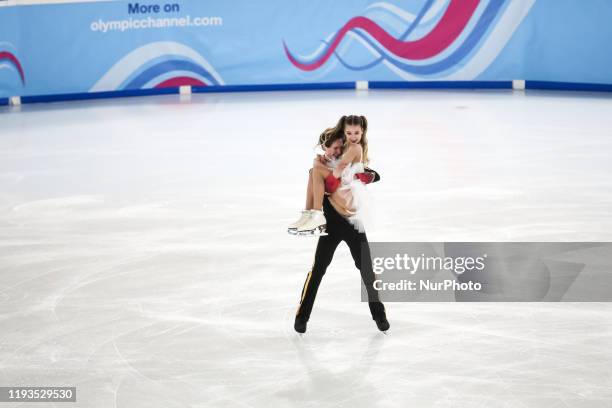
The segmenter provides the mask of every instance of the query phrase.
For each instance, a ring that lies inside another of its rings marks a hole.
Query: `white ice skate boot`
[[[310,216],[311,210],[302,210],[302,213],[300,217],[297,221],[293,223],[288,226],[288,233],[294,235],[297,233],[297,228],[307,220]]]
[[[326,219],[324,215],[322,210],[312,210],[309,218],[297,228],[297,235],[327,235],[326,228]]]

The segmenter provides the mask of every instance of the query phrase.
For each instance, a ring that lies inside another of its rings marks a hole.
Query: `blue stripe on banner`
[[[398,81],[372,81],[368,83],[370,89],[512,89],[512,81],[416,81],[412,82]]]
[[[606,92],[612,92],[612,84],[579,83],[564,82],[542,81],[535,81],[527,80],[525,83],[526,89],[555,90],[589,91]]]
[[[213,84],[218,85],[218,82],[210,73],[200,66],[189,61],[171,60],[154,65],[143,72],[126,85],[124,89],[139,89],[151,80],[165,73],[177,70],[178,71],[188,71],[196,73],[204,77],[208,81]]]
[[[0,106],[4,106],[9,104],[9,99],[7,98],[0,98]]]

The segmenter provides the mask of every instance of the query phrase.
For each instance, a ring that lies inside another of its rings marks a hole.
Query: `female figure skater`
[[[312,171],[313,195],[314,208],[317,209],[317,198],[321,200],[321,208],[326,226],[327,235],[319,236],[313,265],[304,283],[294,325],[295,330],[300,333],[305,333],[319,285],[333,257],[335,250],[342,240],[347,243],[356,266],[359,270],[368,295],[368,303],[372,317],[381,331],[385,332],[391,327],[387,320],[385,308],[373,286],[375,278],[373,271],[370,251],[365,230],[358,231],[362,226],[361,220],[349,221],[359,212],[351,207],[349,189],[342,190],[342,187],[350,186],[353,182],[362,183],[360,176],[357,181],[350,176],[363,169],[363,164],[367,159],[367,119],[363,116],[342,116],[332,135],[333,141],[344,135],[346,139],[346,146],[339,162],[333,171],[315,166]],[[366,172],[366,179],[376,181],[380,178],[374,171],[371,179]],[[331,193],[328,197],[324,193],[326,185]]]
[[[305,235],[326,235],[326,219],[322,209],[323,203],[323,197],[325,193],[332,193],[331,200],[343,215],[361,232],[365,231],[364,224],[368,222],[369,216],[367,194],[364,185],[372,181],[372,173],[366,173],[364,165],[368,162],[367,154],[368,150],[366,134],[367,130],[367,122],[365,117],[353,116],[343,116],[335,127],[325,130],[319,138],[319,144],[326,152],[325,156],[319,156],[314,162],[313,167],[310,171],[306,197],[306,205],[299,219],[288,227],[288,232],[292,234]],[[340,135],[344,143],[342,148],[343,154],[339,161],[333,156]]]
[[[319,137],[318,143],[317,147],[323,148],[324,154],[316,157],[313,162],[313,167],[309,171],[306,196],[306,201],[304,209],[299,219],[295,222],[289,225],[287,232],[294,235],[297,234],[297,228],[312,216],[314,206],[313,183],[313,169],[316,168],[322,171],[326,171],[331,172],[337,164],[342,153],[345,137],[343,132],[336,132],[336,128],[328,128]],[[321,231],[322,236],[327,234]],[[330,194],[330,191],[325,192]]]

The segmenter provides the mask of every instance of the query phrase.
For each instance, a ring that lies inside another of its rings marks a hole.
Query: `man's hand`
[[[355,178],[360,180],[362,183],[367,184],[372,183],[375,177],[376,176],[372,173],[368,172],[362,172],[364,173],[359,173],[355,174]]]

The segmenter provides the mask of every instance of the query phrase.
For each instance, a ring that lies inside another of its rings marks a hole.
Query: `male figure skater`
[[[387,320],[384,305],[379,301],[378,293],[373,287],[375,276],[373,271],[369,246],[365,232],[361,233],[343,216],[336,211],[328,198],[328,193],[332,193],[337,188],[339,183],[331,178],[326,179],[326,193],[323,203],[323,209],[327,224],[326,230],[328,235],[319,236],[313,265],[307,276],[302,290],[299,307],[296,313],[294,328],[298,333],[305,333],[319,285],[326,270],[333,258],[335,250],[342,240],[347,243],[356,266],[359,269],[368,294],[369,308],[379,330],[385,332],[391,327]],[[336,158],[342,154],[341,147],[343,143],[343,139],[340,134],[331,144],[330,148],[326,149]],[[370,169],[358,177],[365,183],[380,181],[380,176],[376,172]],[[327,160],[322,156],[321,165]],[[363,263],[362,260],[362,244],[363,246]]]

